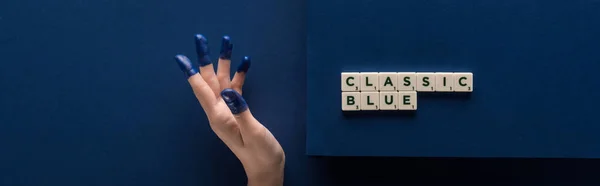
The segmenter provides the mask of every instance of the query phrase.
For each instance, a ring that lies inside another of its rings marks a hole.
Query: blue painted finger
[[[198,62],[201,67],[211,64],[209,47],[208,46],[208,42],[206,38],[202,35],[200,34],[196,34],[195,37],[196,52],[198,57]]]
[[[248,106],[244,98],[236,91],[228,88],[229,89],[224,89],[221,93],[221,95],[226,104],[233,114],[239,114],[247,110],[248,110]]]
[[[220,58],[223,59],[231,59],[233,44],[231,44],[231,40],[229,36],[224,36],[222,39],[222,41],[220,53]]]
[[[246,56],[244,56],[240,65],[238,66],[237,71],[238,72],[244,72],[244,73],[248,71],[251,65],[251,61],[250,57]]]
[[[175,58],[176,63],[177,61],[179,68],[180,66],[181,71],[183,71],[187,79],[188,78],[197,73],[199,73],[198,72],[190,60],[186,56],[182,55],[176,55]]]

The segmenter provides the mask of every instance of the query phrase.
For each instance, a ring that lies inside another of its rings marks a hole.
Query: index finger
[[[213,96],[213,92],[209,85],[204,80],[200,75],[197,70],[193,67],[191,61],[186,56],[182,55],[176,55],[175,58],[176,61],[179,65],[181,69],[186,75],[196,97],[200,103],[203,108],[207,111],[211,110],[213,106],[217,103],[216,97]]]

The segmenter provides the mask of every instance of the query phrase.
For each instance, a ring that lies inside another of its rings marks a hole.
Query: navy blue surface
[[[575,185],[580,182],[598,186],[597,174],[600,170],[600,160],[469,159],[399,158],[348,158],[312,157],[306,156],[305,118],[306,100],[306,54],[306,2],[301,0],[205,1],[176,0],[172,1],[132,0],[85,1],[79,0],[45,1],[37,0],[1,0],[0,5],[0,186],[136,186],[242,186],[245,182],[243,170],[239,162],[211,130],[182,73],[173,59],[175,54],[182,53],[195,60],[193,35],[200,32],[208,37],[212,52],[218,52],[221,37],[227,33],[234,43],[233,68],[245,54],[253,59],[243,95],[254,113],[273,133],[280,141],[286,153],[286,186],[331,186],[454,185],[473,183],[480,185]],[[213,53],[213,61],[219,56]]]
[[[343,156],[501,157],[600,157],[600,122],[596,113],[600,104],[600,85],[595,78],[600,65],[600,0],[581,0],[573,1],[551,0],[468,1],[458,0],[404,1],[342,0],[319,1],[314,0],[309,3],[307,90],[307,152],[312,155]],[[353,71],[442,72],[474,72],[474,92],[470,95],[426,94],[418,93],[418,111],[414,114],[375,114],[345,115],[341,112],[340,73]]]

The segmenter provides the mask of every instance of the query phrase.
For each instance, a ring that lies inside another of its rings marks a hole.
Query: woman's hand
[[[249,57],[244,57],[232,80],[230,78],[231,51],[233,47],[228,36],[223,37],[220,55],[218,61],[218,69],[216,73],[210,59],[207,39],[199,34],[195,36],[196,50],[198,57],[199,71],[185,55],[178,55],[174,58],[186,76],[196,97],[199,101],[206,114],[212,129],[216,134],[240,160],[247,174],[249,186],[283,186],[283,175],[285,160],[284,151],[274,136],[257,120],[252,115],[245,100],[241,95],[246,74],[250,66],[251,62]]]

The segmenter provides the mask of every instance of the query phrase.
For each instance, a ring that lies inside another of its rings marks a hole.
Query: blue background
[[[600,66],[600,0],[557,1],[510,0],[506,1],[474,1],[452,0],[412,1],[333,0],[327,1],[316,1],[309,6],[307,88],[308,92],[307,151],[313,155],[353,156],[515,157],[557,157],[600,158],[600,122],[595,114],[598,110],[600,85],[596,79]],[[469,94],[418,93],[418,110],[414,113],[359,113],[345,114],[341,112],[340,72],[473,72],[474,92]]]
[[[0,185],[19,186],[58,185],[63,186],[98,185],[162,185],[169,186],[226,185],[237,186],[246,184],[241,164],[212,132],[184,77],[172,59],[175,54],[183,53],[195,60],[192,35],[203,32],[210,40],[213,51],[218,50],[220,37],[227,33],[235,40],[234,59],[240,59],[242,55],[251,55],[254,60],[245,88],[245,95],[255,114],[277,137],[286,151],[286,186],[324,185],[439,185],[476,183],[480,185],[518,185],[548,183],[571,185],[575,183],[599,183],[596,177],[600,163],[596,160],[574,159],[493,159],[310,157],[306,155],[306,50],[307,8],[310,3],[300,0],[264,0],[192,1],[188,0],[160,1],[109,0],[99,1],[73,0],[51,1],[29,0],[3,0],[0,6]]]

